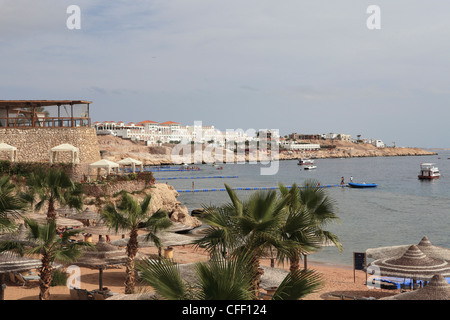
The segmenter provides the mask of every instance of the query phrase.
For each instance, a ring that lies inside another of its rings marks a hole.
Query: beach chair
[[[108,296],[106,294],[102,293],[94,293],[93,296],[94,296],[94,300],[105,300]]]
[[[26,275],[24,275],[20,273],[15,273],[15,276],[17,280],[17,282],[23,286],[27,285],[31,282],[30,281],[36,280],[40,280],[40,279],[39,275],[31,273],[29,273]]]
[[[89,291],[85,289],[78,289],[78,296],[79,300],[94,300],[94,298],[93,294]]]

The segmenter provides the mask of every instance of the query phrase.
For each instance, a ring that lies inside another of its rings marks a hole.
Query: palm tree
[[[22,210],[26,207],[26,203],[18,196],[15,190],[15,186],[10,182],[10,177],[6,175],[1,177],[0,178],[0,231],[14,231],[15,227],[14,223],[6,216],[9,214],[15,214]]]
[[[331,242],[342,252],[342,245],[336,235],[329,231],[323,229],[328,223],[340,220],[336,214],[334,202],[331,198],[326,195],[324,189],[319,187],[319,183],[314,180],[308,180],[304,182],[303,186],[299,188],[294,183],[290,190],[281,184],[279,184],[280,193],[282,198],[287,199],[287,206],[289,209],[289,215],[284,226],[280,230],[283,238],[292,240],[297,243],[297,247],[288,254],[291,265],[290,270],[294,271],[299,269],[300,254],[306,255],[308,252],[317,251],[323,243]]]
[[[33,172],[27,180],[28,192],[23,194],[23,198],[33,204],[37,195],[38,201],[35,205],[35,210],[38,211],[47,203],[47,219],[56,219],[55,205],[59,204],[60,206],[67,205],[72,208],[81,209],[83,204],[82,201],[82,197],[83,193],[80,184],[75,184],[67,173],[60,169],[51,168],[49,171],[40,170]]]
[[[225,259],[220,256],[216,259],[213,259],[208,262],[196,263],[194,268],[195,272],[195,279],[191,279],[183,280],[177,265],[172,260],[163,258],[159,260],[143,259],[136,265],[140,273],[141,282],[149,285],[155,289],[156,293],[165,299],[172,300],[249,300],[254,298],[251,289],[251,281],[252,275],[249,268],[247,268],[248,259]]]
[[[145,259],[140,261],[137,266],[140,272],[141,281],[153,287],[158,295],[165,299],[172,300],[253,300],[257,298],[252,288],[251,281],[253,277],[252,270],[247,267],[252,259],[251,255],[240,254],[227,259],[219,256],[207,262],[203,262],[195,264],[195,278],[190,281],[182,279],[177,265],[168,259],[156,260]],[[312,270],[303,270],[288,274],[279,286],[273,296],[273,300],[297,300],[317,290],[321,285],[321,276]]]
[[[24,218],[25,224],[29,230],[31,240],[35,241],[36,245],[27,250],[21,243],[10,241],[3,241],[0,245],[0,252],[9,251],[15,251],[22,255],[27,255],[34,256],[39,255],[41,258],[42,265],[39,271],[40,281],[39,280],[40,289],[39,300],[48,300],[50,296],[49,289],[55,268],[51,265],[55,262],[61,262],[65,263],[75,261],[82,253],[81,247],[86,246],[91,246],[90,242],[70,242],[69,239],[73,236],[77,235],[81,230],[75,230],[65,231],[60,236],[57,232],[56,223],[54,219],[49,219],[46,224],[40,224],[28,218]]]
[[[122,192],[120,204],[116,207],[113,203],[108,203],[101,215],[104,222],[112,229],[116,231],[123,230],[129,231],[129,239],[126,250],[127,254],[126,270],[125,293],[130,294],[134,292],[135,284],[135,260],[138,250],[138,232],[139,228],[147,228],[148,234],[145,240],[152,240],[158,248],[163,247],[156,233],[168,227],[172,224],[167,214],[164,210],[159,210],[152,215],[149,211],[149,207],[151,199],[151,195],[147,195],[142,202],[138,203],[133,197],[126,192]]]
[[[229,251],[233,255],[238,255],[243,252],[248,252],[252,258],[248,266],[252,269],[252,279],[253,289],[255,293],[259,291],[260,278],[262,274],[259,260],[264,255],[267,250],[275,249],[280,253],[289,251],[294,244],[291,240],[282,239],[279,235],[279,230],[285,220],[287,211],[285,209],[288,198],[279,199],[275,191],[261,192],[254,192],[247,201],[242,202],[231,188],[225,184],[231,203],[221,207],[208,207],[204,209],[206,213],[201,219],[210,227],[205,230],[205,236],[193,242],[197,246],[204,247],[211,255],[215,255]]]

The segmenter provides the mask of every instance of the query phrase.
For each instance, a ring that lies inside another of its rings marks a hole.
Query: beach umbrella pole
[[[99,270],[99,290],[102,291],[103,289],[103,267],[100,267]]]
[[[6,287],[5,280],[5,273],[1,273],[0,276],[0,301],[4,300],[4,292]]]

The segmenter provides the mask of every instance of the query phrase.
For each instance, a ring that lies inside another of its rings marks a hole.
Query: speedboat
[[[310,170],[315,169],[318,167],[313,165],[312,165],[308,165],[304,167],[304,170]]]
[[[419,179],[423,180],[436,179],[440,177],[440,173],[438,167],[436,167],[434,163],[422,163],[420,166],[420,171],[418,177]]]
[[[314,160],[307,158],[303,158],[298,160],[298,165],[312,165],[314,162]]]
[[[349,187],[356,188],[370,188],[377,187],[377,184],[373,183],[368,183],[362,182],[364,183],[359,183],[349,182],[348,185]]]

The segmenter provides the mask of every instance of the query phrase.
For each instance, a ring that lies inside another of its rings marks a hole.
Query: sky
[[[385,0],[282,0],[99,0],[95,1],[79,0],[0,0],[0,100],[19,99],[80,99],[93,101],[91,108],[91,121],[174,121],[191,126],[197,121],[223,129],[278,129],[281,135],[292,133],[342,133],[369,139],[381,139],[388,145],[430,148],[450,147],[449,133],[450,63],[450,1]],[[80,8],[80,29],[68,29],[67,20],[71,21],[73,12],[66,9],[72,4]],[[368,9],[372,4],[379,7],[379,29],[369,29],[367,24],[374,16]]]

